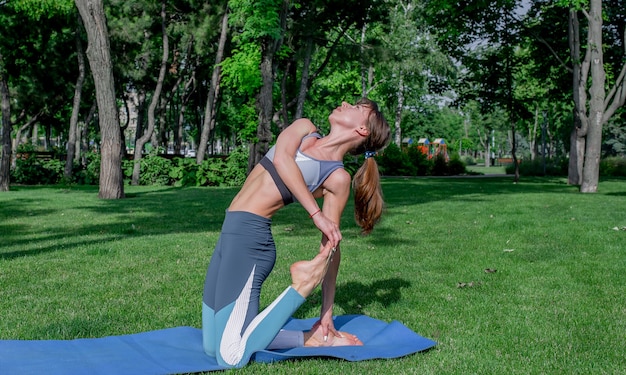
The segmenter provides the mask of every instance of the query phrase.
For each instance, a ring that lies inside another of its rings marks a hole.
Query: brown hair
[[[390,128],[375,102],[365,98],[358,101],[357,103],[371,109],[368,119],[368,125],[369,135],[362,144],[356,147],[352,153],[356,155],[367,153],[364,163],[356,172],[352,183],[354,191],[355,207],[355,218],[357,223],[362,229],[362,234],[368,234],[372,231],[375,224],[379,221],[384,207],[384,203],[380,181],[380,177],[377,163],[374,158],[370,155],[384,148],[389,143],[390,137]]]

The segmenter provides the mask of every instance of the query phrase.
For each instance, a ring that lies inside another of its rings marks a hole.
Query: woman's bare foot
[[[324,341],[322,330],[320,325],[314,325],[311,331],[304,332],[304,347],[309,347],[341,346],[361,346],[364,344],[355,335],[345,332],[339,332],[340,336],[336,336],[331,333]]]
[[[308,297],[311,293],[322,281],[325,275],[334,251],[334,249],[330,249],[319,253],[311,261],[300,261],[292,264],[290,268],[292,279],[292,287],[303,297]]]

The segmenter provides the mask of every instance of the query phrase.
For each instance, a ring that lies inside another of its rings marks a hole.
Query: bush
[[[196,186],[196,178],[199,166],[196,162],[196,158],[174,158],[172,161],[172,167],[169,172],[169,176],[174,182],[174,186]]]
[[[412,163],[407,153],[403,152],[395,143],[390,143],[382,153],[382,154],[379,158],[379,165],[381,174],[395,176],[412,176],[416,175],[417,169]]]
[[[225,184],[229,186],[242,186],[247,176],[249,153],[249,148],[240,146],[238,147],[227,157],[224,172],[223,170]]]
[[[462,159],[456,154],[453,154],[450,158],[447,165],[448,169],[447,173],[450,175],[458,175],[465,174],[466,172],[466,165]]]
[[[601,160],[600,165],[600,175],[607,177],[626,177],[626,157],[608,157]]]
[[[520,175],[525,176],[567,176],[567,167],[568,169],[567,159],[562,158],[546,159],[545,169],[545,173],[544,175],[543,158],[537,158],[534,160],[523,160],[519,165],[519,171]],[[505,169],[507,174],[513,174],[515,170],[514,165],[507,165]]]
[[[86,165],[84,166],[75,164],[73,172],[73,179],[75,183],[86,185],[95,185],[99,184],[99,175],[100,171],[101,157],[99,153],[90,152],[86,154]]]
[[[238,148],[225,158],[217,157],[204,160],[202,164],[198,165],[196,159],[186,158],[175,158],[171,169],[169,175],[173,182],[177,186],[241,186],[247,177],[247,168],[249,151],[245,148]]]
[[[441,154],[437,154],[433,159],[433,165],[431,174],[435,176],[443,176],[448,175],[448,168],[446,158]]]
[[[172,181],[169,175],[172,165],[172,161],[163,157],[153,154],[148,154],[140,159],[140,168],[139,185],[170,185]],[[132,178],[133,170],[135,162],[134,160],[127,160],[122,162],[122,167],[125,177]]]
[[[222,159],[218,158],[211,158],[203,161],[199,166],[196,177],[196,186],[219,186],[224,185],[225,180],[223,175],[223,171],[225,167],[225,163]]]
[[[385,150],[379,158],[379,163],[381,174],[389,176],[424,176],[431,175],[436,176],[457,175],[466,173],[466,167],[464,162],[457,155],[453,155],[448,161],[445,156],[440,154],[431,159],[426,155],[419,151],[418,147],[410,147],[405,150],[401,150],[398,146],[392,143]]]
[[[433,165],[432,160],[428,158],[428,156],[423,153],[416,147],[409,147],[407,151],[408,156],[410,161],[414,166],[416,170],[416,175],[423,176],[430,175],[432,171]]]
[[[476,165],[477,163],[475,159],[471,156],[467,155],[462,157],[461,156],[461,160],[466,166],[469,165]]]
[[[21,156],[16,160],[16,168],[11,171],[11,181],[18,184],[32,185],[43,184],[56,184],[60,182],[63,177],[64,167],[64,163],[57,159],[45,160],[38,159],[36,153],[20,153]]]

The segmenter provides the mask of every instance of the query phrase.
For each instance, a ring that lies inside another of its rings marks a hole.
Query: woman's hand
[[[324,340],[326,343],[330,337],[332,342],[332,337],[342,338],[344,336],[340,332],[336,330],[332,316],[332,309],[330,314],[324,314],[316,324],[320,326]]]
[[[330,243],[332,248],[336,248],[339,244],[342,239],[342,236],[339,227],[335,222],[331,220],[321,211],[320,212],[312,216],[313,221],[316,226],[326,237]]]

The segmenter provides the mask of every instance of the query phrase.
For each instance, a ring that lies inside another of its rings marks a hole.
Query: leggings
[[[261,286],[273,268],[276,258],[276,250],[271,230],[271,220],[251,213],[238,211],[227,211],[221,233],[207,271],[204,287],[202,310],[202,328],[204,349],[207,354],[217,359],[219,365],[227,367],[241,367],[248,363],[254,352],[266,349],[287,321],[306,299],[290,286],[274,300],[269,306],[259,313],[259,303]]]

